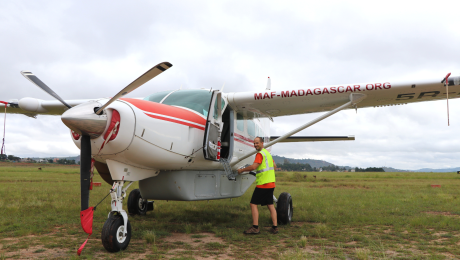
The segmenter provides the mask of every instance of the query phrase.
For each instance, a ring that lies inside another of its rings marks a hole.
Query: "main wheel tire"
[[[147,201],[142,199],[142,197],[139,189],[135,189],[130,192],[128,199],[128,211],[130,214],[137,215],[145,215],[148,209],[147,206]]]
[[[278,199],[276,211],[277,211],[277,216],[278,224],[285,225],[283,224],[288,224],[292,221],[293,211],[292,202],[292,198],[290,194],[285,192],[281,193]]]
[[[120,215],[114,215],[109,217],[104,224],[102,231],[101,236],[102,243],[105,249],[110,252],[117,252],[121,250],[125,250],[128,246],[131,238],[131,226],[129,220],[127,222],[127,232],[126,236],[123,236],[124,224],[123,217]]]

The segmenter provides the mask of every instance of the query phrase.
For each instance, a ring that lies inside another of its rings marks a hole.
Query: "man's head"
[[[264,143],[262,138],[260,137],[256,137],[254,140],[254,146],[257,151],[261,151],[264,147]]]

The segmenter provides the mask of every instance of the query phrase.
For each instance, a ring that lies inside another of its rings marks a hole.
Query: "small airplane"
[[[81,184],[81,210],[89,209],[89,195],[92,178],[91,174],[93,165],[104,180],[111,185],[111,211],[103,228],[101,238],[103,246],[110,252],[116,252],[127,248],[132,234],[127,212],[122,207],[129,186],[139,180],[139,188],[130,192],[127,204],[128,213],[143,215],[154,208],[152,200],[168,200],[189,201],[233,198],[242,196],[257,178],[251,174],[237,175],[236,170],[252,162],[256,151],[251,143],[255,137],[263,137],[266,149],[279,142],[304,142],[354,140],[354,136],[292,136],[300,131],[344,109],[351,109],[400,105],[409,103],[460,97],[460,77],[450,77],[450,73],[440,81],[399,83],[393,82],[372,82],[357,84],[337,85],[278,91],[271,91],[270,78],[264,91],[256,92],[224,93],[220,90],[198,89],[184,89],[158,92],[144,98],[124,98],[125,95],[172,67],[171,63],[163,62],[153,67],[111,98],[99,98],[88,100],[64,100],[30,71],[21,71],[23,76],[55,98],[57,100],[42,100],[30,97],[4,102],[7,113],[16,113],[34,117],[38,115],[60,115],[63,122],[70,130],[70,136],[81,152],[80,180]],[[316,118],[281,136],[270,136],[270,123],[274,117],[318,112],[326,112]],[[278,214],[278,222],[282,224],[290,223],[293,215],[292,199],[290,193],[282,192],[278,199],[274,198]]]

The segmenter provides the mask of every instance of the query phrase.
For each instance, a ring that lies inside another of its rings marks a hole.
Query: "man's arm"
[[[274,167],[276,170],[277,166],[274,160],[273,161]]]
[[[253,164],[244,168],[240,169],[238,169],[238,174],[242,174],[240,173],[248,171],[253,171],[257,169],[257,167],[261,164],[257,163],[253,163]]]

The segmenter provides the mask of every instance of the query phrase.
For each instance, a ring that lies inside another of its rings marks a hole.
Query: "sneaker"
[[[253,227],[250,227],[248,230],[244,231],[244,234],[259,234],[260,232],[258,228],[257,229]]]
[[[269,231],[269,232],[273,234],[277,234],[278,232],[278,227],[275,228],[271,227]]]

